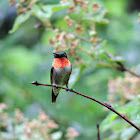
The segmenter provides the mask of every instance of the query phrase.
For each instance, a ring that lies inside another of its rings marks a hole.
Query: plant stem
[[[97,140],[100,140],[100,135],[99,124],[98,123],[96,124],[97,130]]]

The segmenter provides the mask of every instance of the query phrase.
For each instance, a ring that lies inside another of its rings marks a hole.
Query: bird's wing
[[[71,70],[70,74],[71,76],[72,68],[72,63],[71,65]]]
[[[53,78],[53,73],[54,67],[52,67],[51,70],[50,74],[51,84],[53,83],[52,76]]]
[[[57,99],[58,94],[55,94],[53,90],[55,88],[52,88],[52,103],[55,103],[56,101],[56,97]],[[54,67],[52,67],[51,70],[50,74],[51,84],[53,84],[53,73]],[[59,93],[59,92],[58,91],[58,93]]]
[[[68,80],[67,81],[66,86],[68,86],[69,79],[72,71],[72,64],[71,66],[71,70],[69,74]]]

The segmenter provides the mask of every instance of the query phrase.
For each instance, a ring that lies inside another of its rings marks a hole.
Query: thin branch
[[[38,81],[34,81],[30,83],[33,84],[37,86],[41,85],[44,86],[54,87],[66,90],[67,91],[71,91],[69,92],[76,93],[78,95],[82,96],[96,102],[101,105],[107,108],[119,116],[126,121],[132,126],[135,127],[139,132],[140,130],[140,128],[134,124],[127,118],[123,115],[121,114],[117,111],[108,103],[107,102],[103,103],[99,101],[93,97],[91,97],[76,91],[73,89],[66,88],[59,86],[46,84],[42,84],[37,82]]]
[[[99,124],[98,123],[96,124],[97,130],[97,140],[100,140],[100,135]]]
[[[131,71],[131,70],[124,66],[125,65],[120,62],[115,62],[120,66],[115,68],[120,71],[126,71],[137,77],[140,77],[140,75],[135,72]],[[110,58],[114,58],[114,56],[108,52],[107,51],[103,52]]]
[[[140,78],[140,75],[135,72],[124,66],[124,64],[120,62],[116,62],[116,63],[118,66],[119,67],[114,67],[115,69],[122,72],[126,71],[130,73],[135,76]],[[58,29],[61,33],[63,31],[69,34],[71,34],[80,39],[81,40],[86,41],[84,42],[92,43],[90,40],[82,36],[78,35],[78,34],[63,30],[59,28],[53,26],[50,28],[54,29]],[[114,58],[114,56],[108,52],[106,51],[104,51],[104,54],[108,56],[110,58]]]

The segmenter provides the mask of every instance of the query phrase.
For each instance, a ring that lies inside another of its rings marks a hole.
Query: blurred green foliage
[[[73,127],[81,134],[75,140],[96,139],[96,122],[102,122],[100,131],[102,139],[111,140],[116,140],[120,139],[125,140],[136,134],[136,130],[112,113],[107,116],[108,112],[101,106],[86,99],[62,90],[55,105],[51,103],[51,88],[47,87],[36,87],[30,84],[31,81],[36,81],[43,83],[50,83],[50,71],[53,58],[53,47],[58,47],[59,43],[54,46],[49,44],[49,38],[53,38],[54,32],[48,27],[50,23],[54,26],[70,32],[74,32],[74,27],[69,28],[64,19],[67,14],[67,9],[70,4],[69,2],[61,4],[59,4],[59,0],[42,0],[38,1],[34,0],[36,3],[31,6],[27,11],[20,14],[16,17],[15,21],[8,34],[1,39],[0,40],[0,102],[5,102],[8,106],[8,111],[11,116],[13,116],[15,108],[20,108],[24,113],[26,117],[32,118],[36,117],[39,109],[42,108],[59,126],[60,131],[65,132],[67,127]],[[126,9],[128,4],[126,0],[113,0],[115,1],[107,0],[104,1],[100,0],[95,1],[100,4],[101,9],[93,14],[86,14],[79,8],[77,13],[70,13],[69,17],[78,22],[82,25],[83,31],[80,35],[88,38],[89,25],[93,26],[90,21],[94,20],[96,35],[102,39],[96,44],[98,44],[95,50],[90,49],[91,45],[89,43],[82,41],[80,43],[84,50],[76,48],[77,54],[72,55],[68,56],[73,65],[73,70],[70,81],[70,86],[78,91],[93,97],[103,102],[107,100],[108,90],[108,81],[111,77],[115,78],[118,76],[124,76],[123,73],[119,72],[114,69],[110,68],[110,62],[124,62],[125,58],[125,65],[131,67],[139,64],[140,56],[139,54],[140,50],[139,46],[140,42],[139,38],[140,32],[140,27],[138,21],[138,16],[136,12],[128,13]],[[118,103],[113,104],[118,111],[125,112],[134,123],[138,125],[139,119],[138,115],[139,113],[139,100],[132,100],[120,108]],[[115,55],[121,55],[124,59],[121,58],[108,60],[103,54],[104,49]],[[0,10],[4,11],[2,7],[9,8],[8,1],[0,1]],[[76,55],[83,61],[74,66]],[[46,26],[36,29],[34,27],[38,22]],[[1,27],[4,18],[0,20],[0,27]],[[137,66],[137,70],[139,73],[139,66]],[[0,32],[2,34],[2,28],[0,28]],[[68,48],[63,48],[68,52]],[[94,59],[91,54],[91,53],[94,54]],[[87,53],[83,53],[86,49]],[[132,109],[134,112],[131,113]]]

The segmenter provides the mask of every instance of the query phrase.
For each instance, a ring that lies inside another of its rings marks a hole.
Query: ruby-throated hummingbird
[[[68,83],[70,76],[70,75],[72,71],[72,66],[70,62],[67,57],[67,54],[63,51],[58,51],[52,54],[54,54],[54,60],[52,64],[51,73],[50,72],[51,83],[52,85],[56,85],[61,86],[66,85],[67,89],[68,87]],[[55,103],[60,90],[60,88],[53,87],[52,90],[52,103]]]

